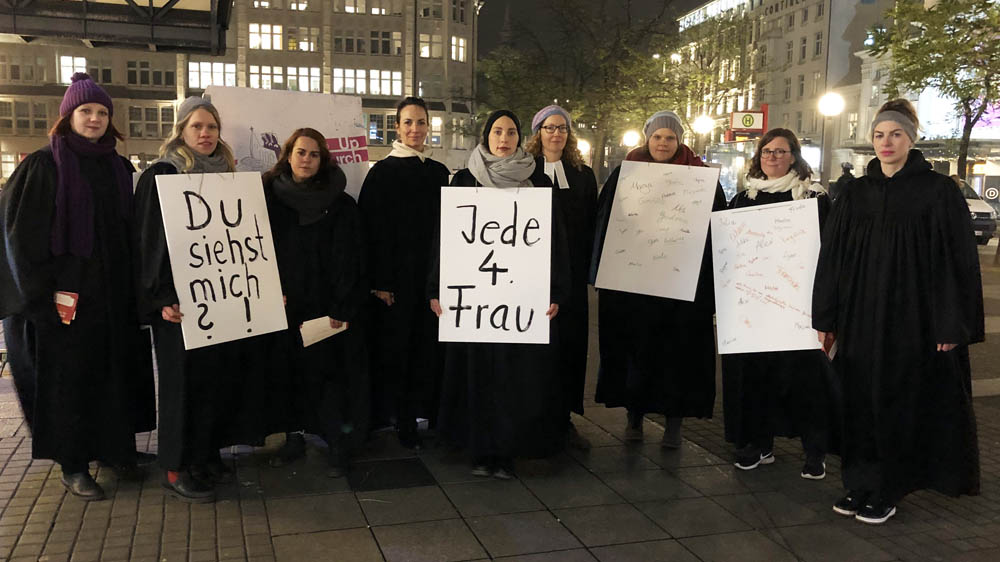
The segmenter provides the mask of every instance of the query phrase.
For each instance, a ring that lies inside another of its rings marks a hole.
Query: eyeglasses
[[[553,125],[541,126],[541,129],[545,130],[548,134],[554,134],[558,132],[564,134],[569,131],[569,127],[565,125],[561,125],[557,126]]]
[[[764,149],[760,151],[762,158],[776,158],[774,159],[783,158],[787,154],[791,153],[789,150],[781,149],[777,149],[773,150],[769,149]]]

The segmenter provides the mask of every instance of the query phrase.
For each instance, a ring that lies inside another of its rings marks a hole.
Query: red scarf
[[[702,167],[707,167],[700,157],[693,152],[687,145],[680,144],[677,151],[671,159],[665,163],[669,164],[684,165]],[[653,163],[657,163],[652,157],[645,145],[634,149],[628,153],[625,160]]]

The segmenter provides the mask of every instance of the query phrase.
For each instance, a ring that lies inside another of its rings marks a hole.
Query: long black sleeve
[[[174,286],[156,182],[156,176],[177,174],[177,170],[169,164],[158,163],[145,170],[139,179],[134,200],[136,234],[137,270],[137,300],[140,317],[156,316],[164,306],[170,306],[179,302]]]

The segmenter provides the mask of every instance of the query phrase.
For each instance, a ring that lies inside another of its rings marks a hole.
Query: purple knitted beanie
[[[65,117],[74,111],[76,107],[88,103],[99,103],[107,108],[110,117],[114,114],[112,100],[106,91],[94,82],[87,73],[77,72],[71,77],[71,84],[67,89],[59,109],[61,117]]]
[[[549,105],[536,113],[532,120],[532,131],[537,133],[546,119],[553,115],[559,115],[563,116],[568,127],[572,127],[572,121],[568,112],[558,105]]]

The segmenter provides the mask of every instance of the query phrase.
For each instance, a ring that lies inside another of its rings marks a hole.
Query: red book
[[[79,297],[78,293],[62,291],[57,291],[54,296],[54,300],[57,312],[63,324],[68,325],[75,319],[76,311]]]

